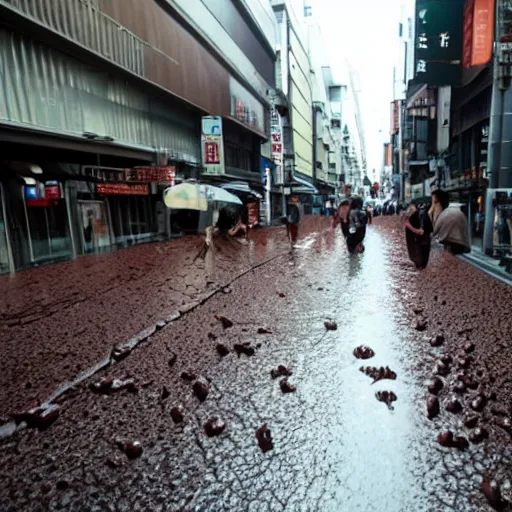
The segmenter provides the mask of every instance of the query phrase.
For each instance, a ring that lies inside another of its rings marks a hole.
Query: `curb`
[[[489,275],[494,278],[512,287],[512,274],[510,278],[500,272],[497,272],[495,267],[478,258],[476,258],[470,255],[462,255],[458,257],[467,263]]]

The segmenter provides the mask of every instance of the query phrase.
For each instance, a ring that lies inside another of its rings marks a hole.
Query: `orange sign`
[[[467,69],[473,66],[478,66],[486,64],[491,60],[493,48],[495,0],[467,0],[465,8],[464,19],[464,37],[463,60],[463,67]]]
[[[473,34],[472,57],[472,66],[484,65],[490,61],[492,57],[494,28],[494,18],[495,0],[475,0],[475,4],[473,18]]]

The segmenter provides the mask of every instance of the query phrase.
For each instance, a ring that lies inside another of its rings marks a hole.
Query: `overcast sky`
[[[371,177],[372,169],[377,168],[377,176],[382,165],[383,155],[383,143],[389,141],[390,111],[390,104],[392,100],[393,70],[398,54],[399,47],[398,30],[402,5],[414,5],[413,0],[309,0],[314,16],[322,28],[323,35],[329,54],[330,64],[334,70],[342,65],[345,58],[349,60],[353,68],[359,70],[361,90],[360,97],[361,114],[366,135],[366,146],[369,176]]]

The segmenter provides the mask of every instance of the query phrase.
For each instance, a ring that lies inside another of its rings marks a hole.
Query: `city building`
[[[53,261],[163,237],[200,225],[199,215],[171,216],[161,201],[163,189],[183,179],[196,178],[220,184],[240,180],[257,191],[263,192],[262,158],[271,159],[270,131],[271,93],[275,88],[277,24],[268,0],[225,1],[189,0],[73,0],[62,2],[20,2],[13,0],[0,0],[0,67],[5,79],[0,93],[0,145],[2,153],[0,168],[0,271],[9,272]],[[308,175],[308,145],[305,140],[298,152],[299,173]],[[300,44],[293,39],[294,54],[299,55]],[[215,127],[215,133],[204,133],[205,126]]]

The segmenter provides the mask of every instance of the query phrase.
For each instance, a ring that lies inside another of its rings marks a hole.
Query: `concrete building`
[[[167,185],[192,177],[220,184],[241,180],[257,191],[263,192],[262,167],[270,155],[270,92],[275,89],[277,24],[271,7],[266,0],[144,0],[69,0],[65,2],[0,0],[0,73],[6,78],[0,91],[0,271],[13,271],[48,262],[159,238],[198,225],[197,217],[175,218],[162,206],[162,191]],[[307,174],[307,143],[299,151],[301,169]],[[295,56],[303,61],[297,41],[292,41]],[[205,134],[205,126],[216,130]]]

